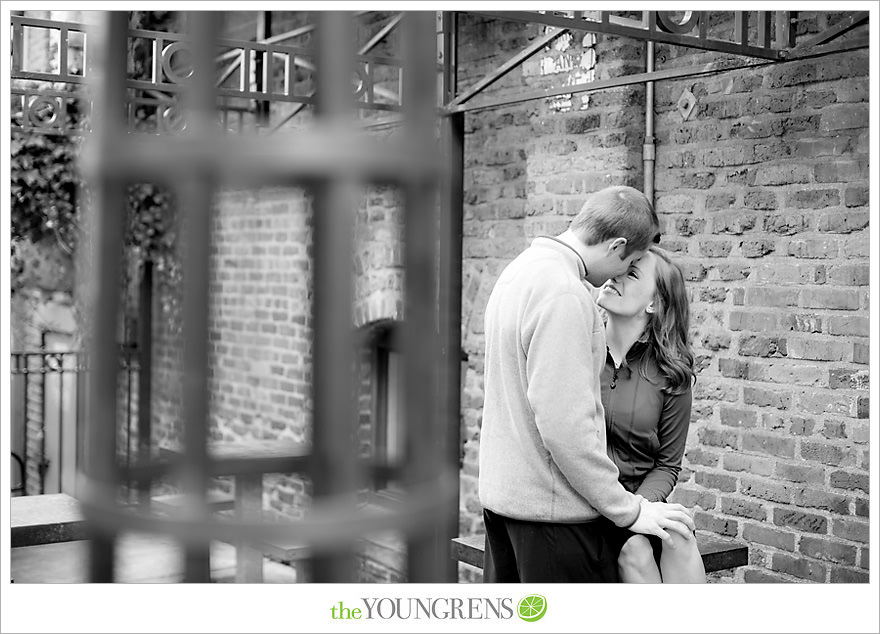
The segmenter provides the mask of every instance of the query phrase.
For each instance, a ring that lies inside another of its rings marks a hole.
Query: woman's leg
[[[622,583],[662,583],[661,576],[654,558],[653,548],[648,538],[643,535],[635,535],[627,540],[622,547],[618,560],[618,566]]]
[[[660,569],[664,583],[706,583],[706,577],[701,555],[698,549],[696,538],[691,534],[686,538],[669,530],[670,538],[674,543],[673,548],[664,541],[660,561]]]

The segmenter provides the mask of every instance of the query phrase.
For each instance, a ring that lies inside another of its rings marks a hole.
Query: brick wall
[[[657,208],[664,224],[664,246],[677,252],[687,271],[694,321],[692,332],[700,368],[684,470],[673,499],[698,507],[698,527],[749,542],[750,564],[728,577],[737,581],[867,581],[868,541],[868,145],[868,51],[854,51],[811,60],[662,83],[657,85]],[[658,45],[658,69],[693,65],[710,59],[709,54]],[[833,24],[841,14],[808,15],[798,30],[805,34]],[[692,115],[684,121],[675,104],[686,88],[698,99]]]

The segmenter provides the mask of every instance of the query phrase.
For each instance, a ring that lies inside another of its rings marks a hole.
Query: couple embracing
[[[691,409],[694,358],[688,343],[688,307],[682,271],[657,244],[660,224],[649,200],[634,188],[619,186],[593,193],[562,235],[536,238],[500,275],[489,299],[485,316],[486,355],[479,488],[486,532],[484,575],[485,582],[656,582],[679,583],[706,581],[690,511],[681,505],[665,503],[680,472]]]

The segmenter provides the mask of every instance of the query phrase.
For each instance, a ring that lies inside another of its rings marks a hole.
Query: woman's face
[[[602,286],[596,303],[610,314],[623,317],[632,317],[649,312],[648,309],[654,298],[656,287],[656,256],[650,252],[646,252],[640,260],[632,264],[627,272],[610,279]]]

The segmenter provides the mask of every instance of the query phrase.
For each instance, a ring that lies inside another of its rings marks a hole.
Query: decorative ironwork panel
[[[12,80],[28,80],[32,84],[13,86],[13,129],[63,134],[78,134],[89,129],[87,120],[91,110],[91,97],[84,92],[94,60],[88,54],[88,28],[85,24],[12,16]],[[217,126],[228,131],[241,132],[250,127],[243,122],[246,114],[253,114],[255,101],[314,105],[315,52],[311,49],[272,42],[253,42],[219,38],[215,43],[215,86],[221,109]],[[129,48],[136,44],[147,52],[148,79],[135,77],[130,66],[126,80],[128,124],[131,131],[158,134],[178,134],[186,128],[186,118],[177,101],[192,79],[192,43],[185,34],[129,29],[126,36]],[[355,57],[351,89],[357,109],[369,111],[401,111],[402,59],[358,53]],[[25,49],[30,38],[39,37],[57,54],[47,55],[38,66],[26,60]],[[43,90],[37,87],[48,82],[61,82],[80,87],[78,92],[65,93]],[[74,103],[80,116],[72,123],[64,115]]]
[[[643,40],[667,43],[719,52],[737,54],[773,60],[784,59],[791,45],[787,38],[792,12],[726,12],[735,14],[735,25],[732,33],[719,33],[713,27],[713,17],[725,12],[691,11],[648,11],[622,12],[600,11],[522,11],[518,12],[473,12],[501,19],[535,23],[584,31],[600,32]],[[779,23],[774,27],[774,13]],[[640,18],[631,17],[631,14],[640,14]]]

